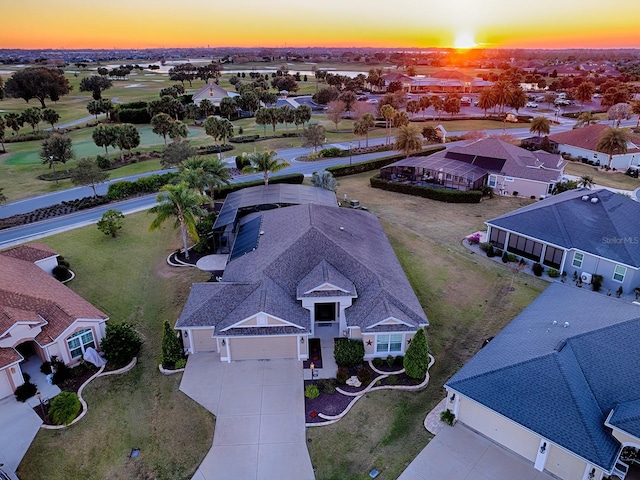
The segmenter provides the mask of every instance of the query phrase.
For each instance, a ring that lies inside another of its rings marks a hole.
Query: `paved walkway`
[[[180,387],[182,391],[216,416],[216,423],[212,447],[194,476],[192,480],[266,480],[281,479],[314,480],[314,475],[306,445],[302,362],[293,360],[248,361],[228,363],[221,362],[218,354],[208,353],[190,355]]]
[[[549,474],[537,471],[529,461],[499,446],[488,439],[474,432],[458,422],[454,427],[443,428],[412,462],[397,480],[419,480],[436,479],[459,480],[554,480]]]
[[[4,464],[3,468],[6,473],[12,473],[16,471],[21,461],[39,430],[42,421],[29,405],[30,404],[18,402],[13,395],[0,400],[0,464]]]

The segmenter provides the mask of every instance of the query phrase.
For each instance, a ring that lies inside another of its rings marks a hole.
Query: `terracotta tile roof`
[[[24,320],[30,317],[28,312],[33,313],[33,318],[42,317],[47,323],[35,339],[42,345],[46,345],[61,335],[65,329],[72,325],[76,319],[107,319],[108,316],[89,303],[76,293],[53,278],[33,263],[0,254],[0,326],[5,327],[9,319],[13,318],[14,323],[20,319]]]
[[[12,348],[0,348],[0,370],[22,359],[22,357],[17,351]]]
[[[27,261],[32,263],[47,258],[59,255],[54,250],[43,244],[31,244],[27,245],[21,245],[5,250],[0,251],[0,255],[2,255]]]

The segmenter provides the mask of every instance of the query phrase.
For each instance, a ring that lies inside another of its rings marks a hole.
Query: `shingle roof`
[[[640,204],[624,196],[605,189],[594,190],[581,189],[564,192],[490,220],[487,224],[519,233],[568,249],[573,248],[627,265],[640,267],[640,250],[633,239],[640,238],[640,223],[629,220],[640,217]],[[583,196],[589,196],[589,201],[582,200]],[[598,199],[596,203],[591,202],[592,197]]]
[[[27,261],[34,263],[37,261],[54,256],[59,255],[53,249],[43,244],[36,244],[21,245],[0,251],[0,255],[2,255]]]
[[[355,297],[357,293],[354,284],[336,268],[334,267],[323,258],[299,283],[297,289],[299,298],[310,296],[320,296],[317,294],[322,294],[322,291],[311,291],[321,286],[326,283],[330,284],[343,290],[344,291],[334,290],[330,292],[343,296],[346,294]]]
[[[609,127],[605,124],[594,124],[588,126],[582,127],[551,135],[548,136],[549,140],[558,143],[577,147],[593,151],[597,151],[596,147],[599,142],[600,137],[603,131]],[[632,145],[630,149],[637,148],[636,145],[640,143],[640,138],[635,137],[631,139]]]
[[[640,383],[637,378],[640,361],[636,347],[640,339],[640,307],[600,294],[555,282],[447,382],[448,386],[606,470],[614,465],[620,445],[604,425],[607,415],[620,402],[640,400]]]
[[[640,399],[621,403],[615,407],[610,418],[609,418],[608,423],[613,426],[636,437],[640,438]]]
[[[297,298],[303,291],[300,285],[317,286],[317,280],[328,278],[338,286],[358,295],[353,304],[346,312],[347,325],[365,327],[383,320],[389,316],[387,312],[373,308],[382,295],[403,314],[403,320],[413,326],[414,330],[428,321],[376,217],[364,211],[310,204],[286,207],[247,216],[243,221],[249,221],[257,215],[262,215],[262,234],[257,249],[229,262],[220,283],[195,284],[176,327],[215,325],[217,331],[261,311],[277,316],[310,330],[310,317]]]

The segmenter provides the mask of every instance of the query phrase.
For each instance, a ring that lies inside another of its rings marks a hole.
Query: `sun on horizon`
[[[468,49],[473,48],[479,46],[475,41],[474,35],[471,32],[465,31],[463,32],[459,32],[455,35],[454,44],[454,48],[459,49]]]

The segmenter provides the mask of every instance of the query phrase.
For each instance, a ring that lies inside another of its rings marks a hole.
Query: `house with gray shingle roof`
[[[460,190],[480,189],[485,186],[493,188],[499,195],[515,195],[539,198],[550,194],[555,184],[561,181],[567,162],[558,155],[540,151],[532,152],[495,138],[486,138],[466,145],[453,147],[426,157],[410,157],[381,168],[381,178],[392,180],[397,177],[427,186]]]
[[[447,407],[459,421],[528,460],[540,471],[546,471],[561,479],[602,479],[605,475],[617,474],[622,480],[630,467],[619,459],[623,446],[640,447],[640,384],[638,377],[640,362],[637,346],[640,341],[640,306],[584,289],[577,289],[561,283],[554,283],[485,346],[445,384],[448,395]]]
[[[496,247],[540,264],[547,268],[553,268],[567,273],[568,278],[575,276],[582,279],[582,284],[590,284],[594,275],[601,275],[603,279],[603,289],[615,292],[621,287],[623,292],[629,293],[640,286],[640,223],[634,220],[640,217],[640,204],[624,196],[605,189],[591,190],[585,189],[567,191],[487,221],[487,240]]]
[[[30,357],[39,362],[51,361],[54,356],[68,365],[74,365],[82,358],[86,348],[91,347],[99,350],[99,343],[105,334],[106,315],[70,289],[51,276],[52,265],[57,265],[57,253],[45,245],[31,244],[19,246],[0,252],[0,398],[10,395],[25,381],[19,365]]]
[[[250,359],[295,358],[302,360],[309,358],[308,339],[316,336],[319,327],[333,327],[337,336],[363,340],[366,358],[403,354],[417,329],[429,325],[426,316],[403,270],[376,217],[364,211],[317,204],[302,204],[248,214],[241,219],[228,262],[220,281],[194,284],[175,328],[181,331],[186,349],[191,353],[217,351],[223,361]],[[242,246],[239,254],[234,253],[239,242]]]
[[[549,140],[556,151],[570,155],[574,158],[592,162],[597,165],[608,165],[613,168],[625,170],[630,167],[638,168],[640,164],[640,137],[633,135],[627,145],[627,153],[613,155],[609,165],[609,155],[598,151],[596,147],[604,130],[611,128],[604,124],[595,124],[551,135],[550,134]]]

